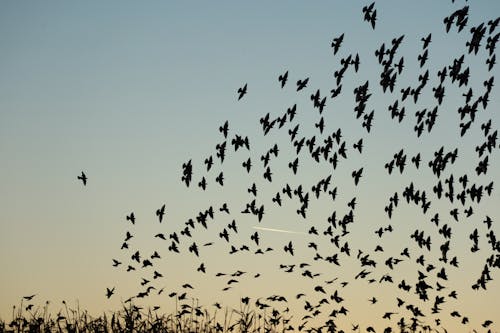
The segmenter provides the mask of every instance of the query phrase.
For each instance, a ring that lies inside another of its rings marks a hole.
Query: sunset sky
[[[215,301],[238,309],[240,297],[263,298],[282,294],[296,323],[306,314],[300,292],[313,304],[338,291],[350,313],[337,319],[340,327],[395,327],[399,318],[412,316],[405,307],[397,308],[396,296],[424,310],[426,322],[433,325],[437,317],[450,332],[469,332],[491,318],[493,331],[500,331],[500,282],[497,268],[491,268],[487,290],[472,290],[490,255],[499,255],[487,241],[486,215],[493,219],[492,231],[500,232],[500,175],[498,145],[480,158],[474,148],[487,140],[481,125],[491,119],[491,135],[500,123],[499,79],[491,89],[487,108],[480,107],[470,128],[461,138],[457,109],[465,104],[464,94],[472,87],[474,101],[487,90],[483,82],[498,74],[498,65],[488,72],[487,30],[477,55],[467,53],[470,28],[500,17],[499,1],[376,1],[377,18],[375,30],[362,17],[367,1],[267,1],[170,2],[96,1],[74,2],[5,1],[0,3],[0,319],[8,320],[23,296],[37,294],[32,303],[42,306],[48,299],[54,312],[61,310],[63,300],[97,315],[119,309],[123,301],[145,289],[140,283],[144,277],[157,289],[137,304],[158,306],[167,314],[175,306],[169,292],[185,292],[209,308]],[[316,136],[317,145],[340,127],[347,151],[335,170],[329,161],[316,163],[303,145],[296,176],[288,166],[297,156],[287,131],[299,124],[298,138]],[[438,105],[431,89],[440,83],[436,73],[462,55],[471,75],[467,86],[444,80],[445,92],[433,131],[415,135],[416,112]],[[382,68],[373,52],[404,34],[394,61],[404,57],[404,68],[393,91],[384,93],[379,82]],[[458,178],[467,173],[470,187],[494,183],[491,195],[484,194],[480,202],[438,199],[433,188],[454,174],[455,196],[463,190]],[[333,210],[339,219],[350,211],[347,204],[356,196],[355,219],[339,245],[350,244],[351,256],[341,252],[324,233]],[[356,119],[354,89],[369,80],[366,114],[375,110],[370,134],[362,127],[363,117]],[[402,279],[414,287],[419,271],[428,274],[427,282],[434,287],[437,280],[445,290],[430,289],[427,303],[397,287]],[[298,215],[299,199],[281,193],[282,207],[271,200],[287,184],[310,193],[306,219]],[[445,154],[458,148],[456,163],[447,165],[439,179],[427,164],[443,145]],[[279,129],[277,124],[264,136],[259,119],[269,113],[272,121],[296,103],[296,117]],[[341,95],[332,99],[329,91],[337,87],[334,72],[341,70],[341,59],[359,54],[359,72],[350,65],[343,77]],[[448,257],[458,256],[459,268],[440,262],[440,245],[446,241],[438,231],[445,223],[453,229]],[[187,221],[212,206],[215,213],[206,230],[198,223],[190,238],[180,234]],[[458,34],[455,24],[447,34],[442,19],[468,4],[468,25]],[[426,215],[415,203],[408,204],[401,194],[411,183],[432,202]],[[428,69],[430,78],[415,105],[411,96],[402,102],[400,89],[419,85],[418,77]],[[310,187],[329,175],[338,192],[335,201],[325,192],[317,200]],[[247,191],[255,182],[257,188],[256,205],[265,205],[264,219],[240,212],[255,198]],[[407,156],[405,170],[388,173],[384,167],[402,148]],[[225,140],[218,128],[227,120],[229,125],[225,162],[216,157],[216,146]],[[431,252],[420,248],[410,236],[417,228],[432,238]],[[146,259],[156,250],[162,256],[145,269],[130,259],[136,250]],[[446,298],[439,314],[430,314],[435,295],[448,295],[454,289],[459,299]],[[407,114],[401,123],[391,118],[388,108],[397,98]],[[265,180],[262,158],[277,143],[279,156],[270,155],[271,182]],[[432,33],[427,62],[420,69],[417,57],[423,52],[421,39]],[[183,163],[192,160],[194,178],[188,188],[181,180]],[[341,266],[317,260],[309,242],[314,242],[323,258],[337,253]],[[390,220],[383,209],[396,191],[400,200]],[[321,116],[309,97],[317,91],[327,100]],[[231,143],[236,134],[249,139],[250,147],[235,150]],[[376,267],[360,267],[358,249],[377,262]],[[340,304],[330,301],[315,322],[320,323]],[[173,231],[180,237],[179,254],[168,251]],[[218,236],[235,219],[239,233],[229,230],[229,243]],[[237,269],[245,272],[227,292],[222,290]],[[488,173],[477,176],[475,168],[488,155]],[[470,234],[478,228],[479,251],[472,253]],[[344,40],[336,56],[331,46],[332,40],[344,33]],[[389,257],[405,259],[391,270],[385,263]],[[128,250],[120,249],[128,230],[133,235]],[[297,93],[295,81],[310,78],[307,87]],[[454,310],[469,318],[468,325],[449,315]],[[160,224],[154,212],[165,203],[165,217]],[[350,174],[363,166],[363,173],[357,186]],[[446,267],[448,281],[435,278],[441,267]],[[277,78],[288,70],[288,80],[283,90]],[[208,173],[203,160],[211,155],[215,163]],[[291,240],[295,249],[294,257],[282,250]],[[187,250],[194,241],[199,246],[199,258]],[[394,229],[380,237],[374,231],[389,225]],[[321,274],[313,279],[301,276],[305,269]],[[229,254],[231,247],[249,246],[250,250]],[[366,279],[354,279],[362,269],[372,271]],[[241,164],[250,157],[253,167],[248,174]],[[237,90],[248,84],[247,94],[239,101]],[[323,115],[325,127],[322,135],[315,126]],[[83,170],[89,179],[85,187],[77,177]],[[422,159],[418,170],[411,160],[418,152]],[[285,273],[279,265],[296,265],[292,273]],[[249,237],[257,231],[261,239],[258,247]],[[197,185],[203,176],[208,183],[205,192]],[[390,274],[395,283],[378,282],[386,274]],[[224,172],[224,186],[216,184],[216,176]],[[438,228],[430,220],[438,212],[441,219]],[[385,312],[397,312],[391,320],[381,319]],[[132,211],[137,219],[134,225],[125,219]],[[363,138],[362,154],[352,147]],[[448,213],[456,207],[459,213],[458,222]],[[106,288],[115,287],[115,294],[107,300]],[[325,287],[326,296],[313,290],[318,285]],[[274,250],[262,255],[253,252],[269,247]],[[230,215],[218,210],[226,202]],[[415,262],[423,253],[426,266]],[[467,218],[464,210],[473,207],[473,214]],[[307,234],[313,225],[320,235]],[[407,247],[411,258],[399,255]],[[202,262],[207,273],[196,272]],[[153,236],[164,232],[166,241]],[[112,258],[123,263],[115,269]],[[426,273],[427,263],[437,267]],[[164,276],[153,280],[153,271]],[[195,289],[181,288],[187,282]],[[126,273],[129,264],[137,269]],[[216,278],[218,271],[229,275]],[[380,244],[385,251],[373,251]]]

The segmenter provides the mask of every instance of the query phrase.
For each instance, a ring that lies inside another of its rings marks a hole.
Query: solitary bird
[[[82,171],[80,176],[77,176],[77,180],[78,179],[82,181],[84,186],[86,186],[87,181],[87,177],[85,173]]]
[[[243,87],[239,88],[237,92],[238,92],[238,100],[240,100],[247,92],[247,85],[246,83]]]
[[[164,215],[165,213],[165,204],[162,204],[164,205],[160,208],[156,210],[156,215],[159,219],[160,224],[161,223]]]
[[[106,288],[106,296],[108,299],[114,294],[115,288],[114,286],[112,289]]]
[[[135,216],[133,212],[130,215],[126,216],[126,220],[132,222],[130,223],[135,224]]]
[[[279,76],[278,80],[281,84],[281,88],[285,88],[284,87],[287,81],[288,77],[288,72],[287,70],[284,74],[280,75]]]

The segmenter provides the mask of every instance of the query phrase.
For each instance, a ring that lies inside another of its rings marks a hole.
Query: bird
[[[239,88],[237,92],[238,92],[238,100],[242,100],[241,99],[247,92],[247,84],[246,82],[244,86]]]
[[[126,216],[126,220],[132,222],[130,223],[135,224],[135,216],[133,211],[131,214],[130,212],[130,214]]]
[[[283,89],[288,79],[288,71],[287,71],[283,74],[279,75],[278,80],[281,84],[281,88]]]
[[[223,125],[222,124],[219,128],[219,132],[223,134],[224,138],[227,138],[229,128],[229,124],[227,120],[226,120]]]
[[[259,245],[259,242],[260,238],[258,232],[253,232],[255,233],[251,235],[250,239],[254,241],[257,246]]]
[[[297,174],[298,164],[299,161],[297,156],[292,162],[289,162],[288,167],[292,170],[294,174]]]
[[[355,185],[358,185],[359,179],[361,178],[363,170],[363,167],[359,168],[361,169],[355,170],[352,172],[352,178],[354,179]]]
[[[297,91],[299,91],[303,89],[308,86],[307,85],[309,80],[309,78],[306,78],[302,80],[300,78],[296,83],[297,87]]]
[[[165,213],[165,204],[163,204],[162,207],[156,210],[156,216],[158,217],[160,224],[162,221],[163,217]]]
[[[213,164],[213,160],[212,156],[207,157],[204,161],[204,162],[206,166],[207,172],[210,171],[211,168]]]
[[[206,190],[207,184],[207,182],[204,176],[203,176],[199,183],[198,184],[199,187],[203,189],[201,190]]]
[[[362,138],[358,140],[359,141],[353,144],[353,148],[358,150],[359,153],[362,153],[363,144],[363,140]]]
[[[106,288],[106,296],[108,299],[114,294],[115,288],[114,286],[112,289],[108,288]]]
[[[220,186],[223,186],[224,184],[224,178],[223,171],[221,171],[218,175],[215,180]]]
[[[422,37],[421,40],[423,43],[423,47],[422,47],[424,50],[428,48],[428,47],[431,42],[431,38],[432,34],[430,32],[426,37]]]
[[[244,167],[247,172],[248,174],[250,171],[252,166],[250,156],[247,160],[242,163],[243,169]]]
[[[86,175],[82,170],[81,175],[77,176],[77,179],[81,180],[84,186],[86,186],[87,182],[87,177]]]
[[[294,250],[292,242],[290,241],[286,246],[285,244],[284,251],[290,253],[293,257],[294,253]]]
[[[362,8],[362,11],[364,15],[364,21],[368,21],[371,25],[373,30],[374,28],[375,30],[375,25],[377,13],[377,11],[378,10],[374,9],[375,2],[374,2],[369,5]]]
[[[383,316],[382,318],[385,319],[391,319],[391,316],[395,314],[396,314],[398,313],[390,312],[386,312]]]
[[[339,50],[344,38],[344,33],[341,34],[341,35],[333,39],[331,46],[334,50],[334,55],[336,55]]]

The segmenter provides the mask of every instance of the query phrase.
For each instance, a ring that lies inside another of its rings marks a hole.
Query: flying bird
[[[245,85],[243,87],[239,88],[237,92],[238,92],[238,100],[242,100],[241,99],[247,92],[247,85],[245,82]]]
[[[156,216],[158,217],[160,224],[162,221],[163,217],[165,213],[165,204],[163,204],[162,207],[156,210]]]
[[[87,182],[87,177],[86,175],[82,170],[81,175],[77,176],[77,179],[81,180],[84,186],[86,186]]]
[[[112,289],[106,288],[106,296],[108,299],[114,294],[115,288],[114,286]]]
[[[130,214],[126,216],[126,220],[132,222],[130,223],[135,224],[135,216],[133,212],[131,213]]]
[[[287,71],[283,74],[279,75],[278,81],[281,83],[281,88],[285,88],[284,87],[288,79],[288,71]]]

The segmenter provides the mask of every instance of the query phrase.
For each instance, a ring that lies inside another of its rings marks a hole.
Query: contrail
[[[251,228],[265,231],[269,231],[285,233],[300,234],[306,234],[303,232],[292,231],[286,230],[278,229],[262,227],[255,226]]]

